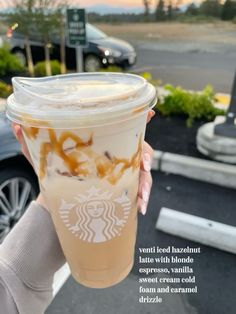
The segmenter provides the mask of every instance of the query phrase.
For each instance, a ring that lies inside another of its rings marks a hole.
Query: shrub
[[[7,98],[12,92],[12,86],[5,83],[1,81],[0,82],[0,97],[3,98]]]
[[[197,15],[195,16],[183,14],[176,19],[180,22],[183,23],[197,23],[195,24],[210,23],[217,22],[219,19],[215,17],[211,16],[203,15]]]
[[[7,46],[8,45],[3,45],[0,49],[0,75],[3,76],[10,73],[15,73],[24,71],[24,67],[22,65],[20,61],[15,55],[11,54]]]
[[[170,93],[163,97],[163,99],[158,105],[158,109],[162,114],[166,116],[175,115],[183,115],[187,117],[187,121],[186,122],[188,127],[191,127],[194,121],[195,120],[200,119],[210,121],[214,119],[218,115],[224,115],[225,113],[224,111],[214,107],[214,92],[212,86],[206,86],[202,92],[190,92],[185,90],[180,87],[175,87],[168,85],[164,88]]]
[[[148,81],[151,81],[152,79],[152,74],[149,72],[143,72],[139,74],[139,75]]]
[[[122,68],[121,68],[117,66],[109,66],[106,68],[102,68],[101,67],[100,72],[123,72]]]
[[[46,76],[46,63],[45,61],[41,61],[41,62],[36,63],[35,67],[34,68],[36,77],[37,76]],[[52,75],[56,75],[61,74],[60,64],[58,60],[53,60],[49,62],[51,66]]]
[[[139,73],[140,76],[147,80],[147,81],[155,86],[157,86],[161,85],[161,81],[159,80],[153,79],[152,74],[149,72],[142,72],[144,73]]]
[[[236,24],[236,16],[232,19],[232,23],[235,24]]]

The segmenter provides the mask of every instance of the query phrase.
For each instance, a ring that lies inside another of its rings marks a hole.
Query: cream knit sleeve
[[[0,300],[1,310],[4,309],[3,313],[16,314],[14,313],[27,314],[43,314],[52,300],[52,286],[54,273],[66,262],[49,213],[43,208],[35,202],[32,202],[23,216],[6,238],[0,246]]]

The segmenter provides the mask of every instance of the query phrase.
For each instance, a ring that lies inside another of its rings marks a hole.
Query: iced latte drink
[[[35,170],[39,178],[41,189],[51,213],[58,237],[74,278],[80,283],[88,287],[99,288],[109,287],[119,282],[128,275],[133,265],[137,225],[137,199],[140,163],[147,116],[148,112],[155,102],[156,95],[154,87],[138,76],[127,74],[104,73],[64,75],[40,79],[18,78],[13,79],[14,94],[8,98],[7,114],[10,119],[22,125],[23,134],[29,150]]]

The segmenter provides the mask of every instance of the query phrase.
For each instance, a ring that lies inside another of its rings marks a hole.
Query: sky
[[[108,0],[68,0],[68,2],[74,5],[78,5],[81,7],[86,7],[99,4],[103,4],[118,7],[143,7],[143,0],[114,0],[116,1]],[[8,7],[14,3],[14,0],[0,0],[0,8]],[[188,3],[193,2],[194,0],[178,0],[174,0],[174,2],[181,2],[181,4],[185,4]],[[152,7],[156,6],[158,0],[150,0],[151,4]],[[194,1],[196,2],[200,1],[202,0],[196,0]]]
[[[67,1],[73,2],[78,4],[82,7],[83,6],[85,7],[97,4],[105,4],[113,6],[132,7],[143,7],[143,0],[114,0],[116,1],[108,0],[69,0]],[[156,6],[158,0],[150,0],[152,6]],[[187,3],[192,2],[192,0],[182,0],[181,3]]]

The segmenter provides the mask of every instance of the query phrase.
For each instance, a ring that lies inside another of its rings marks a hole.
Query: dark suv
[[[97,71],[110,65],[115,65],[124,68],[132,67],[136,62],[136,53],[133,47],[128,42],[112,37],[108,36],[97,28],[88,23],[86,25],[86,31],[88,44],[83,50],[84,70],[88,72],[93,71]],[[18,56],[24,65],[26,64],[26,57],[24,45],[24,39],[23,35],[17,32],[17,27],[15,31],[10,28],[7,33],[7,36],[12,52]],[[40,61],[44,60],[44,50],[42,40],[36,32],[32,37],[30,42],[34,63]],[[60,49],[58,36],[51,34],[51,59],[55,59],[60,60]],[[74,69],[76,66],[75,49],[66,46],[66,63],[68,69]]]
[[[5,116],[3,110],[0,114],[0,144],[1,142],[0,151],[0,243],[23,214],[31,200],[35,199],[39,191],[37,178],[32,167],[22,154],[20,146],[14,136],[9,122]]]

